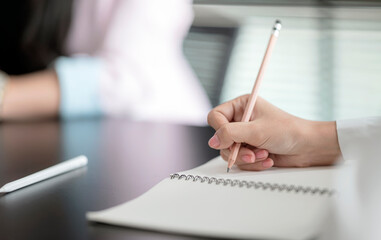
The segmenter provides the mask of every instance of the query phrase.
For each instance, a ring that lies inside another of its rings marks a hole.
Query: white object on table
[[[76,169],[87,165],[88,160],[86,156],[82,155],[66,161],[55,165],[40,171],[27,176],[22,178],[6,184],[0,188],[0,194],[3,194],[12,192],[25,187],[45,180],[59,175]]]

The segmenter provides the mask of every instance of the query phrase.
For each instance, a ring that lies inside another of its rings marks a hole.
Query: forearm
[[[45,70],[29,74],[17,76],[11,76],[7,84],[0,113],[0,119],[5,120],[25,120],[47,118],[58,116],[60,95],[59,92],[59,85],[57,76],[54,70]]]

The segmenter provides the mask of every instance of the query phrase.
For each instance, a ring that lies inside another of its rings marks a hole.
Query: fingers
[[[258,147],[264,142],[263,137],[260,131],[256,131],[257,127],[255,122],[234,122],[232,123],[228,123],[219,128],[213,137],[209,141],[209,147],[217,149],[225,149],[231,146],[234,142],[239,143],[246,143]]]
[[[245,162],[242,158],[246,153],[247,155],[247,151],[251,151],[252,153],[252,150],[246,149],[241,149],[244,150],[244,151],[238,155],[237,160],[235,164],[242,170],[251,171],[260,171],[268,169],[274,166],[274,162],[271,158],[265,157],[267,158],[258,158],[254,160],[256,161],[249,163]],[[226,150],[221,150],[220,155],[221,153],[222,158],[226,161],[228,160],[230,152],[229,150],[225,149]],[[268,154],[269,153],[265,150],[261,150],[259,151],[264,151]]]
[[[234,121],[241,121],[241,120],[246,103],[249,96],[250,95],[244,95],[230,101],[224,103],[216,107],[209,112],[208,117],[208,121],[209,125],[213,127],[216,131],[217,130],[225,124]]]
[[[274,161],[270,158],[268,158],[269,154],[270,153],[266,150],[262,149],[253,149],[255,150],[245,147],[241,147],[236,160],[235,165],[237,165],[241,170],[252,171],[260,171],[265,170],[270,168],[274,165]],[[224,149],[219,152],[224,160],[227,161],[229,157],[231,151],[228,149]]]
[[[268,158],[262,161],[258,162],[257,162],[250,164],[245,164],[237,166],[242,170],[251,171],[260,171],[265,170],[270,168],[274,165],[274,161],[270,158]]]
[[[208,115],[208,124],[214,128],[216,130],[217,130],[222,126],[225,124],[229,123],[228,117],[221,112],[213,109]]]
[[[245,147],[241,147],[236,160],[235,164],[239,166],[242,165],[263,161],[267,159],[269,155],[268,151],[263,149],[253,149],[255,150]],[[227,149],[224,149],[219,152],[224,160],[227,161],[230,155],[231,150]]]

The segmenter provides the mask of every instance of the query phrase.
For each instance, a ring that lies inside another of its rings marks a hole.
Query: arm
[[[60,57],[55,61],[54,68],[23,75],[10,76],[5,87],[5,91],[0,110],[0,119],[5,121],[14,120],[26,120],[41,119],[55,117],[59,115],[63,118],[69,118],[95,116],[101,115],[101,110],[99,96],[99,70],[102,66],[101,61],[97,58],[85,56],[71,57]]]
[[[245,143],[245,146],[241,148],[236,163],[241,169],[248,170],[264,170],[272,166],[285,167],[302,167],[333,164],[341,154],[340,148],[338,142],[335,122],[328,122],[310,121],[296,117],[281,110],[261,98],[258,98],[251,121],[247,123],[238,122],[241,118],[249,95],[244,95],[229,102],[222,104],[211,111],[208,116],[208,122],[216,130],[216,134],[210,139],[209,144],[212,148],[219,149],[222,156],[226,161],[230,153],[230,147],[234,142]]]
[[[54,70],[50,69],[29,74],[17,76],[11,76],[7,83],[0,113],[0,119],[5,120],[35,119],[56,117],[58,115],[60,94],[59,91],[59,86],[56,74]]]

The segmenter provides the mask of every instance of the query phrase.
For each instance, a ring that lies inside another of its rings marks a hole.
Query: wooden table
[[[89,158],[88,167],[68,173],[0,197],[0,239],[56,239],[72,240],[77,239],[196,239],[192,237],[146,231],[129,228],[123,228],[86,222],[85,212],[104,209],[135,198],[149,189],[171,173],[195,167],[218,155],[217,151],[211,150],[206,143],[214,132],[211,128],[185,126],[162,123],[138,123],[120,119],[90,119],[63,122],[54,121],[27,123],[5,123],[0,125],[0,185],[68,159],[83,154]]]

